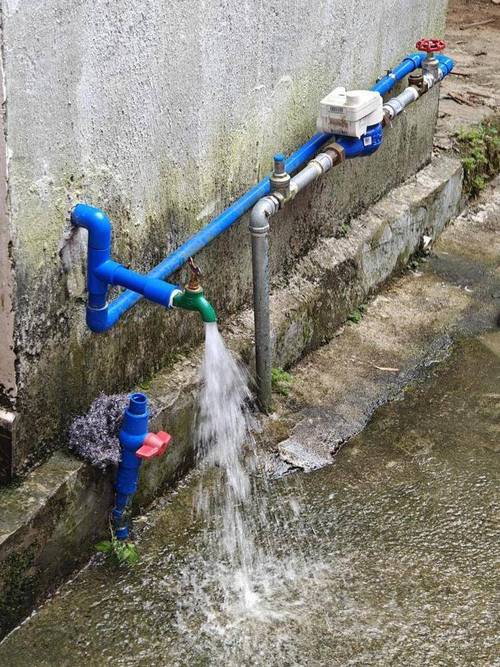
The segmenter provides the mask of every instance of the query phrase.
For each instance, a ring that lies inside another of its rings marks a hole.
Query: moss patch
[[[19,620],[32,601],[33,575],[31,571],[35,556],[35,545],[31,546],[23,552],[14,553],[0,564],[0,584],[3,590],[0,596],[0,637],[11,629]]]
[[[354,324],[358,324],[363,318],[367,308],[366,304],[360,304],[357,308],[352,311],[347,317],[347,322]]]
[[[464,170],[464,193],[470,197],[475,197],[485,188],[488,181],[500,171],[500,115],[496,115],[476,126],[462,130],[456,135],[456,145],[459,152]]]

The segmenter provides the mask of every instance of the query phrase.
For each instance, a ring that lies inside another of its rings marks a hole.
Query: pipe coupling
[[[418,70],[409,75],[408,80],[409,85],[414,87],[418,90],[420,95],[426,92],[427,88],[426,87],[422,70]]]
[[[321,176],[331,169],[334,166],[345,160],[345,149],[340,144],[332,143],[325,148],[322,152],[318,154],[307,165],[317,170],[317,176]]]
[[[328,145],[324,148],[323,152],[329,155],[333,161],[332,166],[337,165],[341,163],[346,160],[345,153],[345,149],[339,143],[333,143]]]
[[[408,105],[417,100],[420,94],[416,87],[412,86],[408,86],[402,93],[386,102],[383,107],[384,116],[390,121],[391,121],[402,112]]]
[[[319,176],[320,176],[327,172],[333,165],[333,161],[331,156],[323,152],[318,154],[310,161],[309,165],[317,170]]]

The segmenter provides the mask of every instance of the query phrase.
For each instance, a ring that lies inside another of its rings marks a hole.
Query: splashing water
[[[201,384],[197,430],[197,454],[203,466],[219,468],[221,476],[208,487],[203,476],[200,483],[197,510],[202,512],[209,519],[222,511],[222,527],[220,531],[209,532],[219,544],[219,556],[235,573],[229,593],[240,594],[243,608],[250,608],[257,602],[251,579],[251,572],[255,551],[251,528],[244,519],[243,510],[252,493],[252,485],[249,470],[252,466],[255,450],[251,430],[254,423],[249,409],[252,399],[248,386],[248,379],[244,370],[235,360],[225,346],[216,323],[206,325],[205,353],[201,369]]]
[[[228,495],[233,501],[246,501],[250,492],[250,480],[243,461],[243,449],[245,441],[253,451],[254,440],[251,436],[251,427],[253,423],[248,407],[252,400],[245,372],[237,363],[225,346],[216,323],[206,324],[205,352],[201,370],[201,386],[197,430],[197,456],[210,466],[219,466],[226,475]]]
[[[219,643],[234,647],[237,642],[238,650],[251,656],[256,649],[255,643],[261,632],[270,631],[278,622],[302,615],[309,590],[321,568],[317,563],[307,563],[301,548],[283,544],[283,534],[292,521],[296,529],[300,518],[300,506],[294,498],[277,513],[269,510],[270,491],[264,475],[260,475],[253,434],[257,425],[251,413],[252,400],[246,372],[235,360],[225,346],[216,324],[206,324],[205,352],[200,375],[201,384],[197,422],[197,451],[201,472],[194,513],[203,521],[203,550],[211,555],[209,563],[190,560],[182,575],[183,594],[178,599],[177,627],[186,636],[193,636],[193,649],[200,649],[200,639],[212,646]],[[204,618],[200,625],[200,609]]]

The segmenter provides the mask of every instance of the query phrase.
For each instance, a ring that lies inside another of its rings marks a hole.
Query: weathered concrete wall
[[[83,410],[99,391],[124,390],[171,359],[181,345],[193,345],[202,333],[195,316],[166,314],[157,307],[142,303],[107,336],[91,335],[84,326],[84,236],[69,232],[68,211],[78,199],[106,209],[114,221],[116,258],[146,271],[269,170],[272,153],[277,149],[290,152],[313,133],[319,99],[335,85],[369,86],[384,69],[398,62],[420,36],[441,33],[446,0],[393,0],[386,2],[332,0],[316,3],[297,0],[282,3],[229,0],[149,2],[60,0],[37,3],[2,0],[4,62],[7,97],[6,137],[9,160],[10,215],[14,237],[18,406],[16,464],[42,456],[61,434],[72,413]],[[429,159],[437,100],[430,96],[403,120],[378,155],[346,167],[340,175],[297,199],[294,211],[278,220],[273,233],[273,272],[277,276],[314,244],[315,239],[404,179]],[[249,251],[244,222],[199,258],[208,276],[207,291],[223,317],[241,307],[250,297]],[[320,199],[311,211],[313,193]]]
[[[13,305],[14,291],[14,279],[12,262],[11,232],[8,211],[7,156],[5,137],[5,87],[2,85],[1,94],[0,129],[0,482],[9,479],[13,471],[12,433],[15,414],[12,409],[15,402],[17,388],[15,366],[16,356],[14,350],[14,309]],[[3,72],[3,62],[0,58],[0,81],[4,81]]]

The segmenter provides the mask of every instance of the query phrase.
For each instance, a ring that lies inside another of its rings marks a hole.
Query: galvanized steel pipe
[[[255,356],[257,388],[257,397],[261,409],[267,413],[271,410],[271,399],[272,351],[269,296],[269,218],[279,210],[279,202],[274,196],[268,196],[258,201],[252,210],[249,227],[252,245],[253,295],[255,334]]]
[[[253,292],[255,336],[255,355],[257,390],[257,398],[261,409],[267,413],[271,410],[272,396],[272,344],[270,314],[269,287],[269,220],[280,208],[279,193],[261,198],[255,205],[252,210],[249,228],[251,234],[252,252]],[[302,170],[291,179],[290,192],[293,196],[331,168],[336,162],[340,161],[341,146],[336,151],[320,153]]]
[[[272,352],[269,289],[269,219],[291,198],[342,160],[370,154],[376,150],[382,141],[382,125],[370,128],[366,135],[372,139],[368,145],[361,139],[337,136],[332,144],[310,161],[307,166],[290,179],[288,198],[278,191],[262,198],[253,207],[251,216],[250,229],[252,240],[252,261],[254,289],[255,350],[256,362],[257,396],[261,409],[265,412],[270,412],[272,397]],[[425,89],[421,91],[416,86],[410,86],[383,105],[386,121],[390,121],[428,90],[446,76],[453,69],[453,61],[446,56],[436,55],[437,71],[435,76],[429,72],[424,72]],[[420,53],[411,55],[379,81],[372,89],[382,94],[388,92],[396,82],[422,65],[424,61],[424,55]]]

